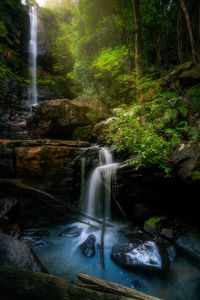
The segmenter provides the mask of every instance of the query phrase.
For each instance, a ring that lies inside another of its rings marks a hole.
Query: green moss
[[[164,220],[168,219],[164,216],[155,216],[151,218],[146,221],[151,224],[156,224],[163,220]]]
[[[200,180],[200,171],[198,170],[194,170],[192,173],[192,180],[197,181],[195,180]]]
[[[199,113],[200,115],[200,84],[196,86],[189,90],[189,94],[191,98],[195,111]]]

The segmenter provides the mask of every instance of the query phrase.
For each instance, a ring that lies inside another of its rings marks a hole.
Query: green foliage
[[[152,217],[146,221],[151,224],[156,224],[162,221],[168,219],[164,216],[155,216],[153,217]]]
[[[4,64],[0,64],[0,81],[3,81],[9,78],[10,79],[16,80],[22,84],[24,85],[28,85],[30,82],[31,81],[27,80],[23,77],[13,73],[10,68],[6,67]]]
[[[139,102],[133,104],[129,107],[125,106],[114,110],[114,116],[108,124],[108,142],[114,146],[119,151],[127,149],[133,157],[131,161],[135,163],[137,168],[150,165],[155,164],[164,170],[167,176],[170,172],[170,165],[168,161],[170,150],[182,140],[192,140],[196,143],[199,139],[199,132],[197,128],[189,126],[187,120],[187,109],[182,100],[181,96],[177,93],[169,91],[167,92],[162,92],[156,81],[154,81],[149,77],[143,77],[141,84],[141,92]]]
[[[189,90],[189,94],[192,100],[193,105],[196,112],[200,114],[200,85],[198,85]]]
[[[98,117],[95,111],[91,111],[86,114],[88,118],[92,121],[92,123],[96,124],[98,120]]]

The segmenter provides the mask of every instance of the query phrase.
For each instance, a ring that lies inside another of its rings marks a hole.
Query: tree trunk
[[[159,74],[160,74],[161,58],[161,40],[160,29],[158,29],[157,36],[157,69]]]
[[[191,24],[189,14],[187,8],[186,8],[184,0],[179,0],[181,7],[184,13],[187,25],[187,26],[190,40],[192,52],[192,58],[195,63],[197,60],[197,54],[195,48],[195,44],[193,36]]]
[[[133,6],[135,26],[135,67],[136,71],[137,95],[139,98],[139,80],[142,76],[142,42],[141,23],[141,18],[139,4],[139,0],[133,0]]]
[[[200,2],[199,0],[198,7],[198,57],[200,60]]]
[[[178,60],[179,64],[182,64],[183,60],[182,47],[182,12],[180,8],[178,12],[177,25],[177,44]]]

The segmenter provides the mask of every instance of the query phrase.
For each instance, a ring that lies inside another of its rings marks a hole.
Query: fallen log
[[[40,194],[40,195],[52,200],[56,204],[50,203],[43,198],[41,197],[39,201],[40,201],[54,208],[60,212],[60,213],[64,214],[73,219],[87,225],[91,225],[91,224],[83,220],[81,217],[101,225],[103,224],[103,221],[93,217],[89,216],[86,214],[75,210],[71,208],[65,203],[59,200],[50,194],[48,193],[33,187],[27,185],[21,182],[20,180],[16,179],[0,179],[0,184],[10,184],[15,186],[19,189]],[[112,224],[106,223],[106,226],[110,227],[114,227]],[[56,205],[57,204],[61,207],[56,206]]]
[[[129,288],[122,285],[107,281],[83,274],[77,273],[77,278],[85,284],[79,284],[79,286],[94,290],[97,290],[106,293],[115,294],[113,295],[123,296],[137,300],[163,300],[141,292],[134,289]]]

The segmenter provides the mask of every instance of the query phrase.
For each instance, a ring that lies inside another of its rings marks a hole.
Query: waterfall
[[[35,7],[30,7],[29,11],[30,25],[30,31],[29,50],[29,65],[30,79],[31,81],[29,89],[29,102],[31,106],[33,106],[37,104],[37,56],[37,8]]]
[[[112,186],[115,186],[116,174],[116,169],[118,164],[113,162],[112,156],[108,149],[104,148],[100,148],[99,153],[99,164],[93,171],[89,182],[88,191],[86,198],[87,207],[86,212],[89,216],[100,217],[105,216],[106,219],[110,219],[111,215],[110,207],[111,205],[111,198]]]

